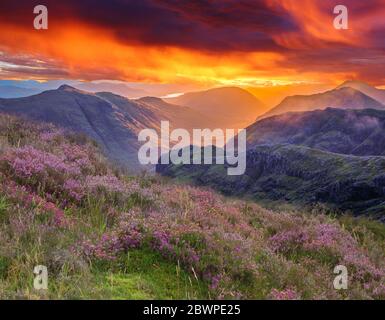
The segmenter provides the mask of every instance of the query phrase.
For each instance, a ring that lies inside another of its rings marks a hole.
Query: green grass
[[[340,224],[356,237],[356,238],[362,245],[367,238],[371,238],[377,243],[381,244],[385,249],[385,224],[379,222],[366,217],[362,217],[356,218],[349,215],[342,215],[339,219]]]
[[[32,269],[34,264],[27,261],[13,261],[0,256],[0,292],[3,298],[52,299],[116,299],[120,300],[155,299],[189,299],[207,299],[207,286],[203,281],[199,281],[176,265],[167,261],[159,255],[148,250],[143,249],[131,251],[120,259],[117,264],[95,266],[90,270],[78,271],[71,270],[71,266],[65,264],[59,272],[49,272],[48,277],[48,291],[34,291]]]
[[[180,268],[179,266],[167,261],[158,254],[152,252],[146,249],[132,250],[126,255],[121,257],[119,272],[112,270],[105,272],[97,272],[97,286],[108,299],[203,299],[207,298],[207,287],[203,282],[199,281]]]
[[[9,259],[5,258],[7,257],[1,257],[0,255],[0,279],[2,279],[6,277],[7,272],[9,265]]]
[[[7,214],[8,204],[6,198],[4,196],[0,196],[0,222],[4,222],[7,218]]]

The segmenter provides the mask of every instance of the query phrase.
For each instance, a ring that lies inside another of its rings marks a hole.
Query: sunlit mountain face
[[[264,111],[276,105],[286,96],[296,94],[311,94],[333,88],[347,80],[361,80],[375,86],[385,85],[383,70],[377,66],[384,65],[385,0],[366,1],[352,0],[347,3],[349,22],[347,31],[335,29],[333,23],[335,16],[333,9],[340,2],[333,0],[313,1],[279,0],[207,1],[189,2],[148,0],[140,1],[127,0],[123,1],[71,0],[61,2],[50,0],[44,1],[48,11],[48,30],[34,30],[33,25],[35,4],[27,0],[2,1],[0,5],[0,78],[4,80],[16,80],[9,89],[17,96],[24,96],[46,88],[52,80],[64,82],[75,81],[78,88],[93,92],[109,91],[132,98],[147,96],[156,96],[160,97],[220,87],[239,87],[248,90],[264,103]],[[30,88],[31,83],[19,83],[18,80],[38,80],[41,88]],[[57,89],[57,85],[47,89]]]

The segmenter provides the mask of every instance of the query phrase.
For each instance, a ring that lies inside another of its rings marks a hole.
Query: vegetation
[[[109,165],[95,145],[84,137],[48,126],[38,125],[8,116],[0,116],[0,298],[51,299],[88,299],[92,298],[123,299],[194,299],[198,298],[289,299],[385,299],[385,265],[384,226],[376,222],[345,217],[338,219],[320,212],[274,211],[261,208],[256,203],[225,198],[209,190],[170,183],[159,177],[149,176],[131,177]],[[337,291],[333,287],[333,269],[338,264],[344,264],[349,270],[349,289]],[[36,265],[46,265],[49,273],[48,290],[44,292],[33,289],[33,270]]]

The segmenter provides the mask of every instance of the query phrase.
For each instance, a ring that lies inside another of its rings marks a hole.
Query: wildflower
[[[295,290],[289,288],[287,289],[281,290],[273,289],[271,290],[270,295],[274,300],[296,300],[300,299],[300,298],[298,294]]]

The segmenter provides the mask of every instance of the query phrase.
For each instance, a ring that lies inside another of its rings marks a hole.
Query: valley
[[[165,101],[155,97],[145,97],[133,100],[108,92],[89,93],[67,85],[25,98],[0,99],[0,111],[18,115],[33,120],[47,122],[71,131],[82,133],[96,141],[110,160],[118,166],[135,174],[143,171],[154,172],[200,185],[213,187],[227,195],[244,197],[257,201],[266,200],[311,205],[322,203],[341,212],[350,212],[383,220],[385,201],[385,166],[382,158],[385,154],[385,107],[377,99],[381,91],[359,82],[346,82],[334,90],[315,95],[285,98],[281,103],[246,128],[247,153],[245,174],[238,177],[226,176],[231,166],[218,164],[208,165],[186,165],[160,164],[155,169],[155,162],[144,166],[137,159],[142,144],[137,138],[142,129],[155,130],[160,138],[162,121],[170,122],[170,130],[181,128],[190,133],[199,128],[217,128],[224,124],[223,119],[231,119],[234,127],[246,112],[250,119],[257,117],[261,103],[240,89],[228,88],[189,94]],[[241,104],[239,118],[235,118],[230,114],[234,99],[239,99]],[[229,107],[224,107],[223,118],[216,116],[223,103],[227,103]],[[371,97],[357,90],[362,87]],[[288,112],[271,116],[278,110]],[[207,106],[213,101],[217,101],[211,106]],[[231,100],[228,95],[235,95]],[[351,83],[354,89],[347,86]],[[222,158],[218,163],[224,163]]]

